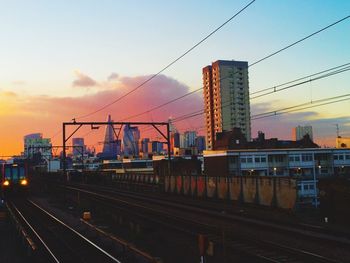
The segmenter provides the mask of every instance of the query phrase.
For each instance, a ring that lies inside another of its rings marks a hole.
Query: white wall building
[[[293,140],[297,141],[303,139],[303,137],[307,134],[309,135],[311,140],[313,140],[313,133],[312,126],[298,126],[294,128],[293,129],[292,133]]]

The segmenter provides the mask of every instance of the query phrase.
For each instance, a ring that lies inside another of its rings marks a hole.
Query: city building
[[[172,132],[171,134],[171,138],[170,142],[171,146],[171,152],[174,153],[174,148],[179,148],[180,146],[180,133],[176,132]]]
[[[133,156],[135,157],[139,156],[139,148],[140,132],[138,128],[139,127],[133,127],[128,124],[127,123],[124,127],[123,134],[123,150],[124,156]]]
[[[234,128],[240,128],[242,131],[247,141],[251,140],[250,108],[249,95],[248,70],[248,62],[240,61],[234,61],[218,60],[211,65],[204,67],[202,71],[203,77],[203,90],[205,109],[205,121],[206,127],[207,149],[212,150],[215,146],[216,134],[225,131],[230,131]]]
[[[196,141],[196,146],[199,153],[202,153],[205,149],[206,151],[206,145],[205,136],[197,136]]]
[[[153,141],[149,143],[149,149],[150,149],[152,153],[156,154],[160,154],[163,153],[164,149],[163,148],[163,142],[157,141]]]
[[[33,158],[36,155],[40,155],[40,158],[47,159],[45,160],[50,160],[52,156],[52,148],[51,139],[49,138],[43,138],[42,134],[40,133],[32,133],[34,134],[29,134],[24,136],[24,155],[29,158]]]
[[[203,155],[204,159],[204,168],[206,176],[212,177],[217,176],[227,177],[234,176],[253,176],[290,177],[298,179],[298,195],[299,199],[306,203],[311,203],[317,207],[318,204],[318,180],[321,178],[345,175],[350,174],[350,149],[322,148],[293,148],[277,149],[274,148],[270,149],[249,149],[204,151]]]
[[[84,138],[73,138],[72,140],[73,152],[73,156],[78,157],[80,157],[84,155],[85,152],[86,154],[86,147],[84,143]]]
[[[313,140],[313,135],[312,126],[298,126],[294,128],[293,128],[292,132],[292,136],[293,140],[298,141],[296,140],[301,140],[304,136],[308,134],[311,140]]]
[[[108,159],[113,158],[111,159],[118,157],[116,156],[120,154],[121,146],[121,142],[120,140],[116,140],[115,135],[115,133],[113,125],[112,125],[113,120],[111,119],[111,115],[108,115],[107,120],[107,122],[111,124],[106,125],[105,131],[105,135],[103,143],[103,149],[101,155],[100,153],[100,157]]]
[[[338,136],[336,139],[336,148],[350,148],[350,137],[342,137]]]
[[[144,154],[150,153],[149,149],[149,145],[150,139],[148,138],[143,138],[141,141],[141,152]]]
[[[196,145],[196,141],[197,135],[196,131],[185,131],[184,136],[184,148],[188,148],[193,147]]]

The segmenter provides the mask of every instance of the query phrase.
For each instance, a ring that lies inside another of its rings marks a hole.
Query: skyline
[[[3,125],[0,134],[0,155],[15,154],[23,150],[23,135],[40,131],[47,137],[52,137],[60,129],[63,122],[97,109],[129,91],[170,62],[246,5],[250,1],[224,1],[219,5],[206,1],[185,2],[169,3],[165,6],[160,0],[145,3],[110,1],[105,1],[101,4],[79,1],[73,3],[36,1],[12,1],[8,3],[0,3],[0,12],[3,22],[0,26],[0,66],[1,70],[0,85],[1,100],[0,120]],[[201,69],[215,60],[243,60],[251,64],[263,57],[309,34],[350,14],[350,1],[256,1],[251,6],[196,49],[136,92],[113,106],[91,117],[91,121],[104,120],[109,113],[116,121],[154,107],[202,86]],[[350,62],[350,33],[350,23],[349,19],[249,69],[250,93],[329,68]],[[268,137],[291,138],[291,127],[308,124],[314,127],[315,141],[321,144],[335,144],[336,131],[335,124],[339,124],[341,136],[350,136],[350,118],[346,110],[350,104],[350,100],[301,112],[252,121],[252,138],[261,129]],[[306,102],[348,93],[349,73],[344,73],[283,92],[251,101],[251,115]],[[186,98],[152,113],[132,120],[162,121],[194,111],[203,106],[202,92],[198,92]],[[194,129],[204,125],[204,116],[200,116],[178,124],[180,129]],[[96,143],[97,135],[85,139],[89,143]],[[53,139],[54,144],[61,144],[61,135]]]

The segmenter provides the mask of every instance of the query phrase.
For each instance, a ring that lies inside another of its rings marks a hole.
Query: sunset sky
[[[170,63],[250,2],[245,0],[209,1],[156,1],[78,0],[74,1],[18,0],[0,1],[0,155],[19,154],[23,149],[23,135],[40,131],[46,137],[52,137],[53,145],[62,145],[61,127],[63,122],[88,114],[125,94]],[[350,0],[258,0],[197,48],[131,95],[94,115],[78,120],[85,121],[105,121],[108,113],[116,121],[144,111],[187,93],[202,87],[202,68],[216,60],[245,60],[250,64],[334,22],[350,15]],[[250,93],[350,62],[350,18],[277,55],[249,68]],[[341,136],[350,136],[350,99],[342,102],[278,116],[252,121],[252,134],[255,138],[258,130],[264,131],[267,138],[291,139],[291,128],[297,125],[313,125],[314,137],[320,145],[334,146],[336,134],[335,124],[339,124]],[[350,93],[350,70],[339,74],[267,96],[251,100],[252,115]],[[202,93],[198,92],[163,108],[130,120],[135,121],[162,121],[199,110],[203,107]],[[103,128],[92,132],[87,127],[78,132],[76,136],[84,136],[88,145],[98,146],[103,139]],[[204,117],[198,116],[175,124],[179,130],[197,130],[203,133]],[[148,130],[142,137],[154,136]]]

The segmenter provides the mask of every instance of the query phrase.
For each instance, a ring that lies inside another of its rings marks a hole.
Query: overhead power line
[[[251,120],[253,120],[274,116],[279,115],[296,111],[304,110],[305,109],[317,107],[331,104],[348,100],[350,100],[350,93],[346,94],[345,94],[333,97],[326,98],[296,105],[276,110],[258,114],[252,115]]]
[[[75,118],[76,120],[79,119],[85,118],[95,114],[101,111],[118,102],[134,92],[146,84],[159,75],[163,72],[181,59],[213,35],[223,27],[231,21],[240,14],[252,4],[257,0],[253,0],[250,2],[235,14],[218,27],[214,30],[185,52],[174,60],[168,64],[155,74],[148,78],[140,84],[128,92],[100,108],[90,113]]]
[[[320,33],[325,30],[349,18],[350,18],[350,15],[347,16],[323,28],[301,39],[297,41],[296,41],[289,45],[267,56],[261,59],[260,59],[253,63],[249,65],[251,67],[281,52],[293,46],[298,44],[298,43],[302,42],[307,39],[315,35]]]
[[[350,68],[348,65],[350,65],[350,63],[347,63],[340,66],[335,67],[325,70],[294,80],[281,84],[275,86],[267,89],[265,89],[261,90],[266,92],[267,93],[261,94],[251,98],[252,99],[268,95],[272,93],[278,92],[305,84],[314,81],[318,80],[348,71]],[[172,120],[173,122],[177,122],[190,118],[200,115],[202,115],[205,113],[204,109],[198,109],[196,111],[182,115],[177,117]],[[222,102],[222,109],[232,106],[230,100],[229,100]],[[312,79],[308,79],[307,81],[303,81],[295,83],[296,81],[303,80],[309,77],[310,76],[316,76],[323,72],[327,72],[326,74],[316,77]],[[278,89],[276,89],[276,87],[280,87],[286,84],[292,84],[290,83],[294,83],[294,84]],[[269,92],[267,92],[266,91],[270,90],[273,89],[273,91]],[[255,94],[260,92],[261,91],[256,91]],[[330,70],[335,69],[337,70],[332,71]]]
[[[347,16],[331,24],[326,26],[321,29],[314,32],[292,43],[264,57],[249,65],[248,64],[248,68],[262,62],[263,61],[288,49],[304,41],[309,38],[318,34],[328,29],[345,20],[350,18],[350,16]],[[192,91],[181,96],[175,99],[173,99],[160,105],[140,113],[127,118],[128,119],[129,119],[143,115],[150,112],[161,108],[181,99],[182,99],[192,94],[201,90],[203,90],[203,88],[199,88],[194,91]],[[347,65],[349,65],[350,63],[345,64],[328,70],[307,76],[308,77],[314,76],[314,75],[323,73],[330,70]],[[253,94],[265,91],[266,90],[261,90],[256,92],[252,93]],[[288,82],[288,83],[281,84],[280,86],[285,85],[290,83],[292,82]],[[293,82],[300,80],[299,78],[298,80],[294,80]],[[224,79],[228,77],[226,77],[221,79],[220,80]],[[306,78],[305,76],[301,79]],[[279,86],[275,86],[276,88]]]
[[[260,93],[271,90],[272,89],[276,89],[283,86],[296,82],[302,80],[319,75],[323,73],[325,73],[336,69],[340,69],[344,67],[350,66],[350,62],[348,63],[347,63],[337,66],[315,73],[290,81],[277,85],[276,85],[272,87],[267,88],[258,90],[258,91],[251,92],[250,95],[252,95]]]

